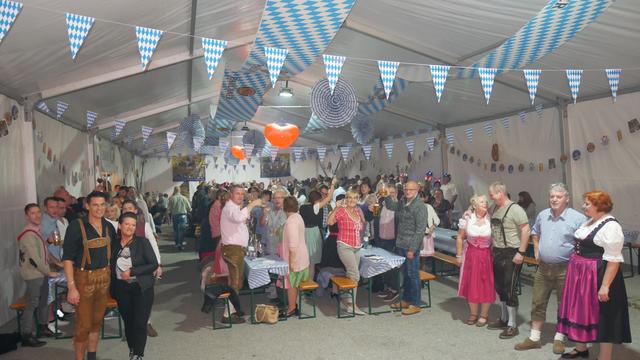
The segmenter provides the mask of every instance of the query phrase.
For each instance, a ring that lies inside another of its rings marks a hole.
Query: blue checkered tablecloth
[[[289,272],[288,264],[277,256],[273,255],[257,258],[245,257],[245,271],[248,281],[250,289],[255,289],[269,284],[271,281],[269,273],[276,274],[282,276],[287,275]]]
[[[381,248],[372,247],[370,248],[364,248],[359,251],[360,260],[360,264],[359,268],[360,274],[363,278],[369,278],[386,272],[394,268],[400,267],[404,263],[405,259],[404,257],[391,253]]]

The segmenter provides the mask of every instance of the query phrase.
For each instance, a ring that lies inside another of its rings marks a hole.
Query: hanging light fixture
[[[285,84],[286,85],[282,87],[278,95],[281,97],[293,97],[293,89],[288,86],[288,80],[286,80]]]

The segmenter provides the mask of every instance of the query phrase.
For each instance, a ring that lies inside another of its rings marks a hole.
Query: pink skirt
[[[570,340],[583,343],[594,342],[598,339],[599,309],[598,292],[598,259],[588,258],[573,254],[570,259],[567,271],[563,295],[558,313],[558,317],[557,332],[567,335]]]
[[[465,298],[471,303],[493,303],[496,298],[496,294],[494,286],[493,263],[491,248],[480,248],[467,243],[463,258],[464,260],[461,268],[458,295]]]

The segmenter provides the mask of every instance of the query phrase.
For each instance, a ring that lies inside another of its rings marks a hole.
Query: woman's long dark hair
[[[522,200],[517,203],[524,209],[528,208],[529,205],[534,202],[530,194],[526,191],[522,191],[518,193],[518,196],[523,199]]]

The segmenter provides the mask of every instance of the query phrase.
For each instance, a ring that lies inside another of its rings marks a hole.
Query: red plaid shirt
[[[353,218],[349,214],[346,208],[339,208],[336,212],[335,217],[338,225],[338,229],[337,241],[341,242],[351,247],[358,248],[362,246],[361,241],[361,235],[364,228],[364,224],[362,220],[364,217],[360,208],[356,208],[360,218]]]

